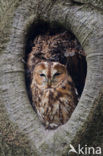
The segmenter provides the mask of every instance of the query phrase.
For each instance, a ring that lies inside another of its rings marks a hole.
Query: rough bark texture
[[[74,3],[74,1],[64,0],[66,1],[59,0],[55,1],[51,0],[29,0],[23,1],[16,0],[15,2],[11,0],[7,1],[7,0],[4,1],[0,0],[0,34],[1,38],[0,45],[0,156],[16,156],[31,155],[36,156],[40,155],[45,156],[54,156],[52,155],[58,156],[67,155],[69,148],[69,144],[72,143],[75,147],[78,143],[87,144],[98,145],[103,147],[103,121],[102,123],[103,115],[103,48],[103,10],[102,12],[103,5],[101,1],[86,1],[85,0],[86,4],[82,3],[81,4],[82,0],[74,0],[81,3]],[[30,104],[27,94],[25,85],[24,70],[24,65],[22,61],[21,61],[24,56],[25,39],[28,29],[33,22],[36,23],[40,21],[38,20],[42,20],[54,25],[58,24],[73,32],[80,42],[84,49],[86,53],[87,65],[88,65],[86,82],[84,90],[79,103],[72,115],[68,123],[61,127],[56,130],[45,130],[39,121],[37,117]]]
[[[103,1],[101,0],[73,0],[71,1],[77,2],[83,4],[88,4],[94,6],[94,7],[103,9]]]

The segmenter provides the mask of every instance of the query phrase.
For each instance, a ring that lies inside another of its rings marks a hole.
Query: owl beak
[[[49,88],[50,86],[51,88],[51,79],[48,79],[48,84],[47,82]]]

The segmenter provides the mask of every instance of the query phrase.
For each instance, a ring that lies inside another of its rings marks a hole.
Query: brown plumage
[[[78,48],[78,43],[76,39],[74,40],[70,34],[66,33],[61,33],[63,34],[51,35],[48,34],[44,35],[40,35],[35,38],[34,42],[34,46],[28,57],[28,69],[30,73],[30,77],[31,83],[30,88],[32,95],[32,104],[36,110],[37,113],[40,119],[44,125],[48,128],[55,128],[67,122],[75,108],[77,104],[78,100],[78,94],[77,96],[75,85],[71,77],[70,73],[68,60],[76,54],[80,54],[84,55],[82,48]]]
[[[57,62],[42,62],[38,64],[37,64],[34,69],[33,72],[33,77],[31,85],[32,97],[32,99],[36,108],[37,113],[40,119],[45,125],[48,128],[52,128],[57,127],[62,124],[66,123],[70,117],[77,103],[77,97],[75,92],[75,88],[71,78],[67,73],[66,67],[63,65]]]
[[[45,34],[47,35],[40,35],[36,37],[33,44],[35,45],[32,47],[32,51],[29,53],[28,60],[28,67],[30,71],[31,74],[32,72],[32,71],[37,63],[40,63],[41,61],[45,61],[49,60],[62,63],[62,64],[66,64],[68,59],[76,55],[80,54],[79,57],[85,55],[83,50],[77,40],[70,33],[64,32],[64,33],[53,35]],[[77,62],[77,58],[75,61]]]

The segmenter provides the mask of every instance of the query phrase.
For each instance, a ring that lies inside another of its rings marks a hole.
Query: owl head
[[[46,89],[55,88],[57,87],[66,79],[67,75],[67,71],[65,66],[57,62],[40,62],[42,63],[38,63],[35,67],[33,73],[32,85],[34,85],[34,84],[41,89]]]

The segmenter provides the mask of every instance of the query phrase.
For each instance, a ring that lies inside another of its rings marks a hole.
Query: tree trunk
[[[55,1],[51,0],[28,0],[24,1],[16,0],[15,1],[9,0],[1,1],[0,4],[0,49],[0,117],[0,156],[27,156],[31,155],[40,156],[58,156],[67,155],[69,149],[69,145],[72,144],[75,148],[79,142],[84,145],[87,144],[103,147],[103,78],[103,9],[103,4],[100,0],[96,1],[90,0],[86,1],[78,0],[64,0],[66,1],[58,0]],[[48,22],[51,26],[56,25],[60,25],[73,32],[80,42],[85,51],[86,55],[87,65],[87,74],[85,86],[82,95],[78,104],[70,119],[67,123],[56,130],[47,130],[42,126],[37,117],[30,104],[25,86],[24,67],[22,60],[24,56],[24,52],[27,34],[31,24],[35,24],[40,21]]]

